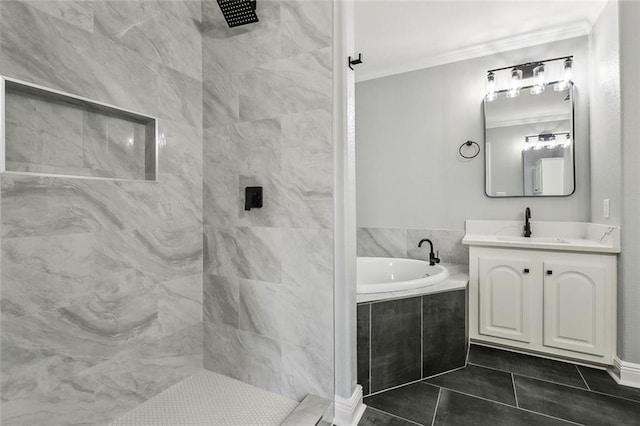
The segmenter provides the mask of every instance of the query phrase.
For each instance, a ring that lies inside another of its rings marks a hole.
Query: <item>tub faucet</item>
[[[429,239],[423,239],[419,241],[418,247],[421,247],[424,242],[428,242],[430,247],[429,260],[429,262],[430,266],[434,266],[436,263],[440,263],[440,259],[438,258],[439,252],[438,252],[434,254],[433,245],[432,241]]]
[[[532,234],[531,229],[530,218],[531,220],[531,212],[529,207],[526,207],[524,215],[525,220],[524,231],[524,237],[530,238]]]

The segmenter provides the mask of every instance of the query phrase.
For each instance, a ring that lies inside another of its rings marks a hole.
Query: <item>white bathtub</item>
[[[357,294],[392,292],[415,289],[430,286],[441,282],[449,277],[449,272],[446,267],[439,265],[430,266],[428,262],[419,260],[399,258],[357,257]]]

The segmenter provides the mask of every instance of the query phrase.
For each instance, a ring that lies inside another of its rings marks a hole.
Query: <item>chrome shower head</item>
[[[217,0],[221,10],[227,23],[230,28],[256,22],[259,22],[256,12],[256,0]]]

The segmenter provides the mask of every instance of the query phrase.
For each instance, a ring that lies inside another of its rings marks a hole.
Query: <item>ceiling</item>
[[[356,68],[356,80],[361,81],[433,66],[587,34],[606,4],[606,0],[562,0],[542,1],[520,0],[484,1],[436,0],[355,0],[355,39],[356,53],[363,53],[363,63]]]

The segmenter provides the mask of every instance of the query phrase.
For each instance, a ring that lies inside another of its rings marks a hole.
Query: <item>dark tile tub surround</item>
[[[423,349],[422,361],[423,365],[422,376],[427,377],[465,365],[468,337],[466,323],[466,292],[461,290],[456,292],[445,292],[423,297],[423,335],[422,339]]]
[[[370,369],[370,318],[371,304],[361,304],[357,306],[357,375],[359,382],[363,389],[363,393],[366,395],[370,393],[370,385],[369,381]]]
[[[377,392],[464,366],[467,349],[466,318],[466,289],[428,295],[392,300],[358,304],[358,381],[362,386],[365,395]]]
[[[429,249],[424,247],[418,249],[418,243],[421,239],[428,238],[432,240],[435,250],[439,251],[439,257],[443,263],[468,264],[468,247],[461,244],[465,231],[461,230],[419,229],[387,228],[372,228],[362,227],[357,229],[357,255],[363,257],[395,257],[428,260]]]
[[[406,425],[496,425],[501,426],[524,425],[565,425],[573,424],[596,425],[640,425],[640,389],[617,385],[606,371],[495,349],[472,344],[469,351],[469,362],[465,368],[415,383],[385,391],[365,398],[364,402],[368,407],[360,423],[361,426],[389,424]],[[582,383],[575,382],[576,373]]]
[[[380,303],[371,304],[371,376],[370,381],[371,391],[375,392],[405,383],[421,379],[421,297],[416,297]]]

